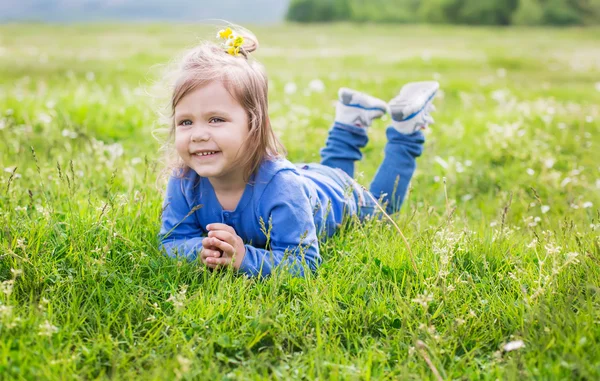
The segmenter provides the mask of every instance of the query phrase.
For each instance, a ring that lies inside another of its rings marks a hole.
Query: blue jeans
[[[355,189],[355,196],[359,210],[359,217],[362,219],[377,212],[376,200],[380,200],[385,207],[387,213],[394,213],[400,209],[416,167],[416,158],[420,156],[423,150],[424,136],[421,131],[408,135],[402,134],[392,127],[388,127],[386,133],[388,141],[384,150],[385,155],[383,161],[378,169],[370,186],[370,192],[363,188]],[[336,122],[330,130],[325,146],[320,152],[322,157],[321,164],[334,168],[339,168],[352,179],[354,175],[355,161],[362,158],[361,148],[365,147],[368,142],[368,137],[366,129]],[[356,194],[359,190],[363,194]]]

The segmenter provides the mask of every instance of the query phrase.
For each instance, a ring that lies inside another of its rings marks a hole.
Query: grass
[[[293,162],[316,161],[333,117],[333,104],[339,86],[353,87],[388,100],[409,80],[438,79],[443,91],[425,149],[402,212],[394,218],[409,241],[418,272],[413,269],[406,245],[390,223],[374,222],[344,228],[320,248],[325,262],[314,276],[296,280],[282,271],[263,281],[203,269],[202,264],[171,260],[156,249],[164,184],[156,180],[162,167],[158,140],[152,136],[157,125],[155,97],[148,95],[163,65],[200,37],[213,37],[213,30],[203,26],[164,25],[1,25],[0,30],[0,379],[263,379],[435,379],[434,368],[443,379],[598,379],[600,375],[600,150],[600,49],[597,43],[598,29],[541,29],[347,25],[301,27],[292,25],[253,28],[263,45],[256,54],[270,73],[270,117]],[[382,158],[385,121],[376,122],[357,177],[367,186]],[[510,351],[504,345],[522,340],[524,346]],[[288,83],[295,83],[297,92],[283,91]],[[323,83],[325,90],[309,85],[314,79]]]

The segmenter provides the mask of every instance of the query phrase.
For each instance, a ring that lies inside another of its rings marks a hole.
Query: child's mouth
[[[199,152],[192,155],[199,159],[206,159],[214,157],[221,152],[219,151],[208,151],[204,152]]]

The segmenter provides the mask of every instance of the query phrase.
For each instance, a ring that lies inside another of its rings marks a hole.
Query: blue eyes
[[[180,126],[190,126],[194,123],[192,121],[188,119],[184,119],[177,124]],[[217,117],[214,117],[209,119],[209,123],[221,123],[225,122],[225,120],[221,118]]]

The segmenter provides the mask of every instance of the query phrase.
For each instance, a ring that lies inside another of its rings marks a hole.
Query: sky
[[[0,0],[0,22],[20,22],[24,21],[49,22],[63,22],[67,23],[80,22],[125,21],[171,21],[194,22],[210,22],[216,19],[223,19],[232,22],[261,23],[275,23],[283,21],[289,0],[112,0]]]

